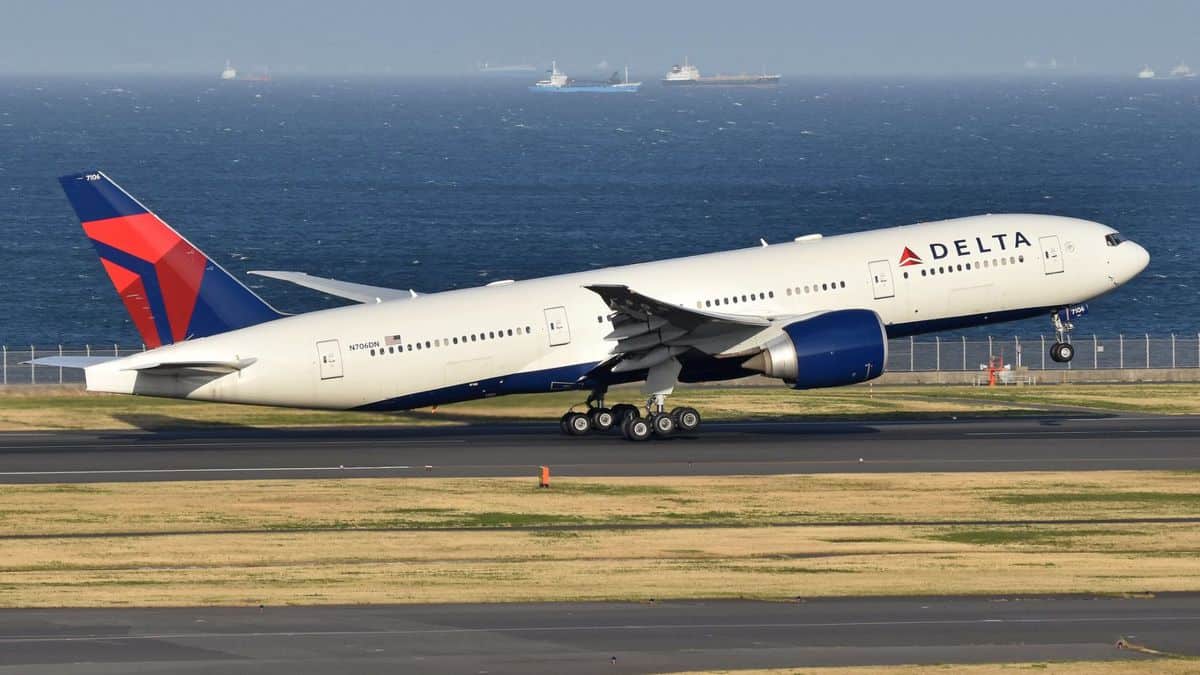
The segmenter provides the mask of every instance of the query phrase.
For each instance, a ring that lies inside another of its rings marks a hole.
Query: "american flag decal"
[[[398,345],[402,344],[402,339],[400,335],[390,335],[385,337],[384,341],[386,345],[391,346]]]

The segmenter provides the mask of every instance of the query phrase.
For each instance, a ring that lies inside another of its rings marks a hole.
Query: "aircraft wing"
[[[249,274],[281,280],[332,295],[345,298],[362,303],[378,303],[388,301],[410,299],[418,296],[414,290],[402,290],[361,284],[314,276],[303,272],[285,271],[258,270],[249,272]]]
[[[752,315],[737,315],[704,311],[662,301],[619,284],[596,284],[585,287],[599,295],[614,312],[612,318],[614,329],[605,339],[616,341],[612,351],[613,357],[599,366],[617,373],[649,368],[689,349],[694,349],[717,357],[742,345],[749,339],[773,325],[771,318]]]

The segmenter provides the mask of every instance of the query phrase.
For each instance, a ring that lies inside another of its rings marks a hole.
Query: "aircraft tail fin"
[[[95,248],[108,275],[145,344],[152,348],[192,338],[204,337],[261,323],[283,316],[102,173],[94,171],[64,176],[59,180],[85,231]]]

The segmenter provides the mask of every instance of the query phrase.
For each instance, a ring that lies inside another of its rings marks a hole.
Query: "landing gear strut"
[[[1059,363],[1068,363],[1074,358],[1075,350],[1073,346],[1069,341],[1069,334],[1074,327],[1070,320],[1070,316],[1067,310],[1055,311],[1052,317],[1052,322],[1056,335],[1056,340],[1049,351],[1052,360]]]
[[[674,359],[660,367],[651,368],[644,391],[648,394],[644,417],[639,407],[629,404],[618,404],[608,408],[603,404],[607,389],[603,387],[594,390],[588,397],[585,404],[586,412],[578,412],[573,409],[564,414],[560,420],[560,426],[565,435],[582,436],[594,431],[607,431],[614,428],[619,429],[626,440],[641,441],[654,437],[664,438],[679,433],[689,433],[698,429],[701,423],[700,413],[692,407],[677,407],[667,412],[666,399],[673,391],[679,369],[678,363]]]

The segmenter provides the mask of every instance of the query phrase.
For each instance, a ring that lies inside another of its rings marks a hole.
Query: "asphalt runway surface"
[[[813,666],[1133,659],[1156,658],[1115,646],[1119,639],[1168,653],[1200,655],[1200,595],[1182,594],[1149,599],[1088,597],[835,599],[775,603],[738,601],[632,603],[582,603],[320,607],[0,610],[0,672],[93,674],[154,672],[287,674],[336,672],[509,673],[641,673],[701,669]]]
[[[869,472],[920,472],[1163,469],[1200,469],[1200,417],[1041,416],[1016,418],[903,422],[782,422],[706,423],[696,435],[637,443],[626,441],[615,433],[576,438],[563,436],[554,423],[485,424],[434,428],[337,428],[266,430],[231,428],[166,432],[133,431],[0,433],[0,483],[410,476],[534,476],[538,466],[548,465],[557,476],[713,475]]]

